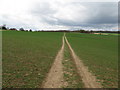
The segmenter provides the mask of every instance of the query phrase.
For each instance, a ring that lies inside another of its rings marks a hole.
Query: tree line
[[[89,33],[87,34],[92,33],[120,33],[120,31],[113,31],[103,30],[105,31],[100,30],[96,31],[92,30],[87,30],[82,29],[78,30],[71,30],[73,31],[69,30],[56,30],[58,31],[50,30],[39,30],[35,32],[74,32],[85,33]],[[4,25],[0,26],[0,29],[5,30],[11,30],[18,31],[16,28],[10,28],[6,27],[5,23]],[[19,31],[29,31],[32,32],[32,29],[26,30],[24,28],[20,28]]]
[[[6,27],[5,23],[4,25],[0,26],[0,29],[5,30],[11,30],[18,31],[18,29],[14,28],[12,28]],[[20,28],[19,31],[28,31],[32,32],[32,29],[28,30],[23,29],[25,28]]]

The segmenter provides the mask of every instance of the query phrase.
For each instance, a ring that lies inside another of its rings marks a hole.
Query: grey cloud
[[[80,19],[78,14],[77,18],[78,16],[78,19],[75,21],[64,19],[62,19],[58,17],[56,17],[53,15],[60,11],[55,10],[57,9],[51,8],[51,5],[50,4],[46,2],[47,3],[38,4],[34,7],[36,8],[33,8],[32,12],[35,16],[36,15],[42,19],[42,21],[46,22],[46,23],[50,24],[69,26],[86,26],[86,27],[91,25],[91,26],[95,26],[95,25],[100,24],[116,24],[117,22],[117,3],[112,2],[111,4],[110,2],[104,3],[106,2],[102,3],[92,3],[94,2],[90,3],[80,3],[81,2],[69,3],[65,4],[67,8],[67,5],[72,5],[78,8],[79,8],[79,5],[81,4],[87,8],[88,9],[86,15],[87,13],[88,19],[82,22],[81,21],[81,17]],[[92,25],[92,24],[96,24],[94,25]],[[82,13],[78,13],[80,14]],[[69,12],[68,13],[69,15]]]
[[[107,28],[109,29],[114,27],[117,26],[118,20],[118,12],[117,7],[118,9],[118,3],[112,2],[75,2],[59,3],[59,0],[54,1],[56,2],[46,0],[46,2],[35,2],[37,3],[33,4],[33,7],[30,7],[29,12],[26,12],[26,14],[30,14],[31,17],[33,17],[34,21],[38,22],[38,27],[40,22],[41,24],[46,25],[44,24],[51,26],[55,27],[54,26],[54,25],[59,26],[67,27],[71,29],[88,28],[94,28],[98,29]],[[19,21],[19,17],[15,17],[18,18],[17,20],[13,19],[13,16],[9,15],[5,14],[7,15],[3,15],[1,20],[3,24],[6,24],[10,26],[8,27],[13,27],[15,24],[17,28],[18,27],[35,28],[34,25],[29,26],[28,23],[25,22],[25,20],[20,20]],[[81,7],[82,5],[83,7],[83,8]],[[11,22],[12,20],[12,24]],[[31,24],[33,24],[32,22]],[[41,25],[40,27],[42,27]],[[65,15],[66,14],[68,15]]]
[[[50,3],[44,2],[42,3],[37,3],[32,9],[32,13],[38,15],[46,15],[44,16],[48,15],[51,15],[55,13],[57,11],[53,9],[52,9],[50,5]]]
[[[14,28],[18,29],[22,27],[22,28],[29,29],[31,28],[28,24],[25,23],[18,20],[13,19],[14,16],[8,15],[10,16],[6,15],[2,15],[1,17],[3,18],[1,19],[0,20],[2,23],[2,24],[6,24],[8,26],[6,27]],[[37,29],[35,27],[31,27],[34,29]]]
[[[93,6],[90,7],[90,11],[89,11],[91,15],[91,16],[88,21],[88,23],[99,24],[115,24],[119,21],[116,20],[118,20],[117,16],[118,18],[118,9],[117,11],[118,7],[118,4],[116,3],[111,2],[113,3],[108,2],[110,3],[97,3],[99,4],[93,3],[97,5],[97,6],[93,7],[95,6],[91,7]],[[94,14],[95,11],[96,14]]]
[[[56,14],[57,10],[55,10],[52,8],[51,7],[50,3],[44,2],[42,3],[38,3],[34,6],[33,7],[32,9],[31,7],[31,13],[32,15],[37,17],[38,20],[42,20],[44,22],[48,22],[46,23],[52,22],[50,23],[54,22],[55,18],[53,16],[55,12]]]

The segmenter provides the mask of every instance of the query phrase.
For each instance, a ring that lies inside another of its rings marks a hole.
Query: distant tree
[[[85,33],[85,30],[80,30],[80,33]]]
[[[90,32],[91,33],[93,33],[92,29]]]
[[[8,30],[12,30],[17,31],[17,29],[15,28],[11,28]]]
[[[29,31],[32,32],[31,28]]]
[[[18,29],[21,31],[24,31],[24,29],[22,28]]]
[[[5,23],[2,27],[3,30],[7,30],[6,25]]]

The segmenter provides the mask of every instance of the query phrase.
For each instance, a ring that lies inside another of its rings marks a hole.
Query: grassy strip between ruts
[[[100,35],[88,34],[72,33],[67,33],[67,37],[69,42],[76,53],[80,58],[86,66],[88,66],[89,69],[100,81],[103,86],[103,87],[108,88],[114,88],[118,87],[118,37],[113,35],[114,36],[109,35],[105,36],[106,35]]]
[[[42,83],[42,82],[46,76],[54,60],[57,53],[61,46],[62,38],[63,33],[45,32],[31,32],[13,31],[6,31],[8,32],[3,32],[3,44],[2,42],[3,48],[3,58],[2,62],[3,66],[3,88],[40,88]]]
[[[72,56],[70,55],[70,51],[66,43],[65,44],[65,49],[64,58],[62,62],[63,63],[63,67],[64,77],[65,82],[64,86],[65,84],[64,88],[83,88],[83,84],[81,79],[78,73],[77,72],[76,67],[73,60],[72,61]]]

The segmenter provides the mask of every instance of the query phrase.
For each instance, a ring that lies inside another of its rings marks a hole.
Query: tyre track
[[[64,35],[62,38],[62,46],[56,57],[54,62],[49,72],[47,77],[43,83],[42,86],[42,88],[61,88],[62,87],[64,83],[63,76],[63,72],[62,67],[63,69],[62,63],[64,52]]]
[[[84,84],[85,88],[102,88],[101,84],[97,82],[96,78],[93,74],[92,76],[92,73],[89,72],[88,69],[78,57],[75,53],[68,41],[65,35],[65,40],[69,48],[74,61],[76,65],[77,69],[78,72],[81,77]]]

